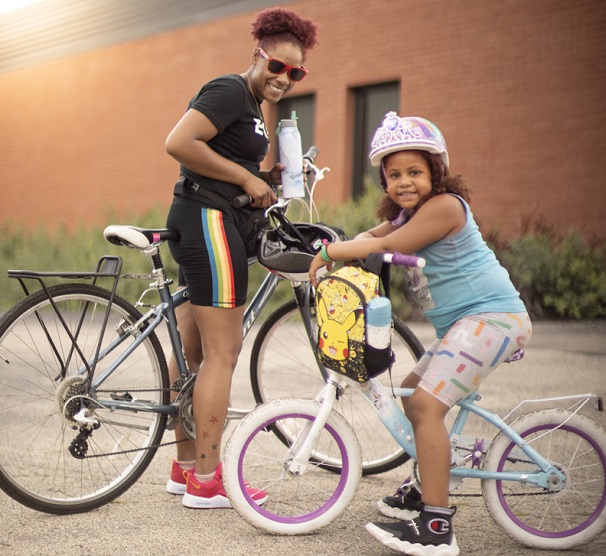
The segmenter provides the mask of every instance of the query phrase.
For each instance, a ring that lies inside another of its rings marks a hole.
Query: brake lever
[[[287,208],[290,203],[290,200],[279,197],[277,203],[274,204],[269,207],[265,210],[265,216],[268,217],[271,212],[277,209]]]

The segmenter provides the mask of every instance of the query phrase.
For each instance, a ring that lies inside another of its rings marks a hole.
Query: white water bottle
[[[391,303],[389,299],[385,297],[375,297],[368,303],[366,311],[366,343],[376,349],[384,349],[389,347],[391,338]]]
[[[282,192],[284,198],[300,198],[305,196],[303,172],[303,158],[301,142],[301,137],[297,127],[296,116],[296,112],[293,111],[291,119],[282,119],[280,122],[278,137],[280,161],[285,167],[281,174],[282,184]]]

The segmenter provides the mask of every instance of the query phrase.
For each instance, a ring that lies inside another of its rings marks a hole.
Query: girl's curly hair
[[[471,190],[466,184],[461,175],[451,176],[448,173],[448,169],[444,167],[439,155],[432,154],[425,151],[413,151],[419,153],[425,160],[429,167],[431,175],[432,189],[428,196],[423,199],[414,209],[409,212],[409,217],[413,215],[421,206],[431,198],[444,193],[452,193],[460,196],[469,204],[471,197]],[[400,215],[402,208],[393,201],[387,192],[379,202],[376,213],[377,217],[383,221],[388,220],[393,221]],[[384,190],[388,187],[384,175],[384,165],[389,155],[381,161],[380,180]]]
[[[260,11],[253,22],[251,34],[263,49],[278,42],[288,41],[293,42],[300,46],[304,53],[315,46],[317,42],[318,24],[311,20],[303,18],[293,11],[281,8],[270,8]]]

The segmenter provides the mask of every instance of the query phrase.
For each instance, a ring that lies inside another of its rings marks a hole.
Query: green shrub
[[[535,318],[561,317],[575,319],[594,319],[606,317],[606,242],[587,242],[573,229],[561,239],[552,230],[538,223],[536,228],[508,241],[501,240],[496,232],[487,233],[487,239],[502,264],[507,268],[529,310]],[[124,260],[123,273],[134,274],[148,274],[151,268],[149,259],[137,251],[111,245],[104,240],[102,233],[104,226],[78,230],[70,233],[63,229],[51,234],[41,229],[28,233],[19,227],[3,223],[0,227],[0,261],[0,313],[15,304],[24,295],[18,281],[7,278],[6,272],[9,268],[45,271],[71,271],[94,270],[101,255],[118,255]],[[326,203],[318,207],[320,220],[343,229],[349,238],[376,225],[375,208],[382,193],[376,185],[368,182],[364,196],[341,205],[336,209]],[[400,294],[391,296],[394,310],[403,319],[416,319],[422,317],[405,286],[404,271],[394,268],[391,273],[392,292]],[[145,227],[163,227],[166,216],[166,208],[158,207],[141,216],[128,219],[129,224]],[[130,280],[122,279],[117,292],[133,303],[147,287],[150,280]],[[292,298],[289,282],[283,280],[265,313]],[[267,271],[255,264],[250,270],[249,299],[265,276]],[[165,245],[161,250],[168,275],[176,281],[178,268]],[[293,212],[292,220],[308,220],[308,214]],[[110,215],[105,220],[109,223],[126,221]],[[49,279],[49,285],[63,280]],[[110,287],[106,279],[101,285]]]
[[[523,235],[505,244],[500,243],[496,249],[497,255],[510,274],[528,308],[535,316],[542,317],[556,316],[574,319],[594,319],[606,317],[606,243],[590,243],[585,241],[577,231],[571,230],[561,239],[548,230],[541,230]]]
[[[101,256],[105,255],[120,256],[123,260],[122,274],[149,274],[151,270],[151,261],[137,250],[110,245],[103,237],[103,226],[69,232],[63,229],[50,233],[42,229],[28,232],[17,226],[10,226],[6,224],[0,225],[0,259],[2,263],[0,270],[0,315],[26,295],[17,280],[7,278],[7,269],[14,269],[50,272],[94,271]],[[163,227],[166,220],[166,207],[157,207],[142,215],[126,219],[109,215],[105,219],[107,224],[122,223],[142,227]],[[151,280],[147,279],[130,279],[122,278],[119,283],[117,293],[132,303],[138,300],[141,294],[148,286]],[[283,280],[264,312],[264,316],[292,297],[290,283]],[[257,264],[249,268],[249,300],[267,273],[264,268]],[[160,249],[168,277],[177,282],[178,266],[173,259],[166,244]],[[63,278],[44,278],[45,284],[50,285],[67,282]],[[35,281],[27,280],[26,286],[30,292],[41,288]],[[101,279],[97,284],[109,289],[113,283],[108,279]],[[157,299],[152,292],[147,299]]]
[[[52,234],[42,229],[26,232],[18,227],[10,227],[5,224],[0,227],[0,259],[2,263],[0,270],[0,311],[6,310],[25,295],[18,281],[7,277],[7,269],[14,269],[50,272],[95,271],[100,256],[107,255],[120,256],[123,260],[123,273],[134,274],[149,274],[151,270],[150,260],[137,251],[109,244],[103,237],[103,226],[69,232],[61,228]],[[139,296],[147,287],[151,280],[139,279],[123,279],[119,281],[118,294],[134,303]],[[141,216],[128,218],[128,224],[144,227],[162,227],[166,219],[165,211],[157,208]],[[169,277],[177,278],[177,266],[172,259],[167,247],[163,247],[162,253]],[[45,284],[65,283],[65,279],[45,278]],[[30,291],[40,289],[35,281],[28,280],[26,284]],[[110,215],[106,220],[108,224],[125,221]],[[109,289],[112,281],[103,278],[98,284]]]

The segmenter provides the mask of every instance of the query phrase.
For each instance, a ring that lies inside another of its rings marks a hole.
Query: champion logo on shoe
[[[450,529],[450,524],[448,520],[441,518],[434,518],[427,522],[427,527],[433,532],[437,534],[445,534],[449,533]]]

